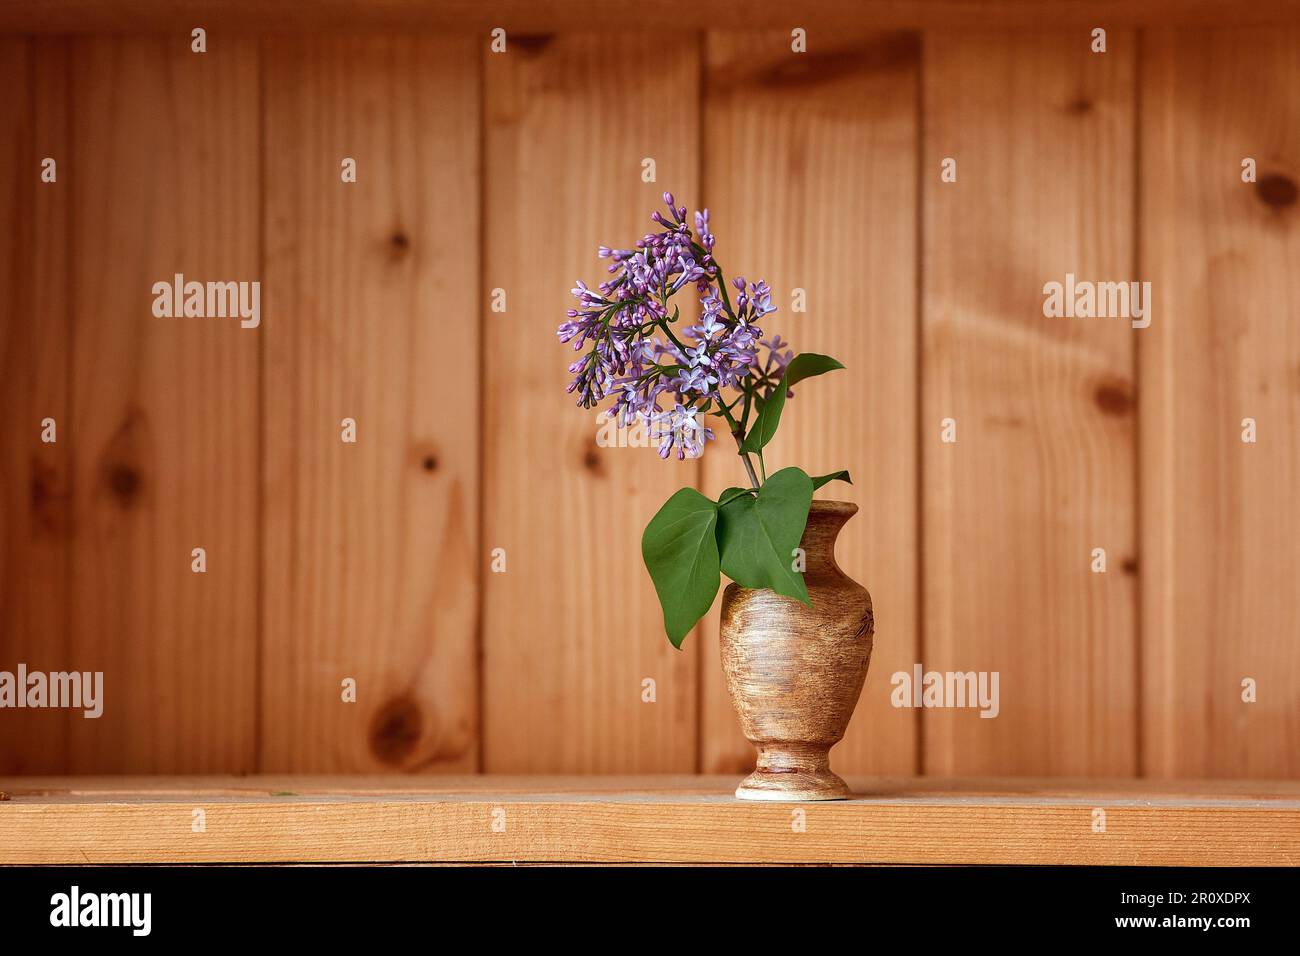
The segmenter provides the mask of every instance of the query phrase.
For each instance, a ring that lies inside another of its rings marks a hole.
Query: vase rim
[[[857,503],[834,500],[822,500],[818,499],[811,503],[810,513],[851,516],[859,510]]]

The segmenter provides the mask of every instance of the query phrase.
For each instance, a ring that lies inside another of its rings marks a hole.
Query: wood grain
[[[618,5],[602,0],[563,0],[544,4],[533,0],[291,0],[136,0],[129,4],[105,0],[0,0],[0,32],[186,32],[195,22],[225,30],[310,31],[407,30],[437,24],[443,29],[485,33],[502,24],[522,34],[558,30],[653,30],[664,36],[670,31],[714,29],[724,20],[757,28],[790,28],[791,8],[765,0],[660,0],[646,4]],[[1295,22],[1300,13],[1297,0],[1143,0],[1069,0],[1047,4],[1036,0],[801,0],[797,8],[797,22],[832,33],[869,23],[881,28],[1040,28],[1050,26],[1194,25]]]
[[[850,781],[861,796],[847,801],[793,807],[747,803],[729,797],[731,777],[643,777],[597,778],[423,778],[346,780],[306,778],[60,779],[0,780],[12,798],[0,805],[0,864],[191,862],[472,862],[476,861],[1136,865],[1292,865],[1300,863],[1300,791],[1295,784],[1228,784],[1214,790],[1188,783],[1138,787],[1131,783],[859,778]],[[195,809],[204,810],[204,832],[192,832]],[[1096,810],[1105,811],[1105,833],[1092,830]],[[803,813],[802,832],[791,825]]]
[[[716,3],[441,5],[436,27],[425,2],[229,4],[0,1],[0,30],[154,33],[155,37],[0,39],[0,458],[0,668],[105,670],[108,709],[99,722],[61,711],[0,711],[0,771],[249,771],[284,771],[688,771],[743,774],[754,762],[720,677],[716,608],[679,655],[668,646],[637,545],[645,522],[674,489],[692,483],[715,495],[741,474],[721,441],[700,466],[660,463],[648,449],[596,447],[597,421],[564,396],[566,351],[553,340],[574,277],[600,278],[596,244],[640,236],[665,187],[690,206],[710,205],[727,270],[771,282],[780,308],[767,329],[849,366],[797,391],[768,462],[855,475],[822,491],[862,506],[844,533],[838,559],[876,598],[877,642],[862,701],[832,764],[838,771],[1300,776],[1300,511],[1300,334],[1296,331],[1300,76],[1296,28],[1167,31],[1171,22],[1278,21],[1297,12],[1291,3],[1074,4],[1051,15],[1082,28],[1106,12],[1109,52],[1090,54],[1086,30],[889,33],[859,27],[1032,26],[1047,14],[1021,2],[815,3],[799,10],[810,52],[792,54],[785,10],[748,0],[727,9],[758,30],[718,31]],[[263,327],[251,332],[228,320],[153,318],[151,284],[179,272],[196,279],[263,280]],[[1116,320],[1043,318],[1041,286],[1069,272],[1083,279],[1152,280],[1156,319],[1145,331]],[[919,661],[931,669],[1000,672],[1000,717],[891,707],[889,676]],[[274,27],[336,34],[258,40],[230,32]],[[190,53],[187,28],[208,10],[209,53]],[[338,36],[415,24],[460,35]],[[488,54],[484,29],[502,15],[510,52]],[[38,182],[43,156],[59,159],[58,185]],[[958,419],[958,444],[939,442],[940,418]],[[339,442],[341,418],[358,419],[359,444]],[[359,160],[359,182],[339,182],[341,157]],[[1141,49],[1123,24],[1157,22]],[[1243,157],[1258,159],[1260,183],[1240,182]],[[1092,547],[1107,548],[1108,573],[1090,573]],[[959,159],[958,183],[939,182],[945,156]],[[38,440],[45,416],[58,419],[58,444]],[[190,550],[207,549],[209,572],[191,574]],[[358,680],[358,704],[341,702],[341,678]],[[1239,441],[1246,416],[1259,422],[1258,444]],[[657,159],[658,183],[640,182],[645,156]],[[487,308],[493,287],[507,291],[507,313]],[[1244,677],[1258,681],[1258,702],[1240,700]],[[494,547],[506,549],[507,572],[490,572]],[[807,314],[791,311],[792,289],[807,292]]]
[[[493,312],[485,302],[485,379],[484,566],[494,549],[504,549],[505,570],[484,575],[484,765],[489,772],[690,771],[696,765],[696,644],[674,651],[664,634],[661,612],[639,552],[644,525],[677,488],[697,481],[696,462],[660,461],[651,447],[598,447],[599,413],[578,408],[565,392],[573,353],[555,339],[555,330],[573,301],[568,292],[575,278],[602,279],[607,261],[595,257],[600,244],[631,244],[655,226],[649,219],[667,188],[685,202],[697,193],[698,54],[694,44],[664,45],[650,37],[542,36],[486,57],[486,290],[505,290],[506,312]],[[641,181],[644,158],[654,159],[657,183]],[[645,680],[654,680],[654,702],[643,700]]]
[[[104,672],[104,714],[98,720],[73,720],[71,760],[79,770],[232,771],[253,769],[256,679],[258,335],[230,318],[155,318],[152,285],[180,273],[196,281],[250,281],[258,278],[258,65],[255,45],[237,42],[207,55],[192,54],[183,42],[154,39],[93,39],[76,42],[72,51],[73,149],[67,169],[75,210],[71,249],[73,335],[71,441],[75,464],[69,667]],[[191,572],[192,548],[206,548],[207,573]]]
[[[265,570],[261,691],[262,768],[274,770],[465,770],[477,767],[476,592],[481,555],[478,544],[478,65],[475,45],[459,38],[286,38],[266,42],[267,300],[265,387]],[[356,160],[356,183],[340,178],[345,156]],[[356,681],[356,703],[343,702],[343,680]],[[342,421],[356,422],[356,443],[344,443]]]
[[[996,719],[982,719],[976,709],[929,709],[924,712],[924,770],[933,773],[1128,774],[1137,770],[1137,640],[1134,331],[1125,319],[1045,318],[1043,285],[1067,278],[1120,282],[1134,279],[1134,37],[1111,30],[1106,54],[1091,54],[1086,32],[925,35],[923,182],[924,199],[922,417],[924,667],[932,671],[999,671],[1001,707]],[[1106,549],[1107,573],[1091,573],[1092,549]],[[944,158],[957,160],[957,182],[939,181]],[[957,442],[942,443],[941,421],[955,418]]]
[[[848,468],[854,484],[832,483],[818,497],[856,502],[862,509],[841,535],[836,556],[846,572],[878,597],[876,646],[865,689],[846,737],[832,752],[832,764],[839,772],[911,772],[916,769],[918,715],[889,706],[889,675],[917,661],[916,266],[917,40],[905,35],[840,31],[832,38],[813,38],[806,54],[791,53],[789,33],[713,33],[708,38],[705,199],[718,237],[717,256],[729,275],[769,281],[779,310],[764,323],[765,334],[780,333],[796,350],[831,354],[848,368],[806,384],[786,406],[781,430],[767,452],[768,472],[794,464],[815,475]],[[719,666],[716,610],[703,623],[701,764],[706,772],[746,772],[754,767],[754,751],[742,736]],[[724,439],[705,456],[705,491],[714,496],[744,478]],[[804,290],[807,312],[793,312],[794,289]]]
[[[1144,770],[1153,776],[1300,776],[1300,506],[1295,495],[1300,483],[1300,246],[1300,31],[1293,29],[1193,33],[1153,32],[1143,47],[1142,268],[1159,296],[1152,326],[1139,335],[1142,379],[1142,441]],[[1258,182],[1242,182],[1242,160],[1256,159]],[[1257,421],[1257,443],[1242,443],[1244,417]],[[1257,702],[1242,701],[1245,678],[1257,682]]]
[[[0,296],[0,426],[6,438],[0,451],[0,667],[12,673],[20,662],[37,671],[62,671],[78,665],[70,653],[68,620],[73,448],[69,396],[72,347],[69,302],[71,182],[74,168],[70,151],[68,43],[65,39],[0,39],[0,87],[6,90],[0,109],[0,215],[0,262],[6,294]],[[69,724],[82,716],[66,711],[22,710],[4,712],[5,733],[0,738],[0,767],[9,772],[55,772],[72,770],[68,752]],[[56,160],[57,182],[41,182],[42,161],[47,157]],[[57,442],[42,442],[43,420],[54,418]]]
[[[640,801],[655,795],[667,801],[728,794],[730,776],[694,774],[616,775],[484,774],[258,774],[244,775],[169,774],[165,775],[32,775],[0,777],[0,784],[17,797],[38,797],[47,802],[75,803],[80,799],[146,801],[180,796],[255,797],[330,795],[375,796],[383,794],[465,796],[492,799],[504,795],[531,795],[548,797],[601,796]],[[1228,779],[1179,779],[1145,780],[1139,778],[852,776],[853,791],[861,798],[952,797],[967,802],[1000,798],[1010,801],[1095,798],[1163,805],[1173,802],[1200,803],[1300,799],[1300,782],[1288,780]]]

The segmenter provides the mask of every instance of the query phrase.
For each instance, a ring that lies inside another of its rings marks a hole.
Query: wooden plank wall
[[[925,711],[925,771],[948,774],[982,773],[995,766],[1011,772],[1119,776],[1135,773],[1137,746],[1136,656],[1137,642],[1134,329],[1123,319],[1045,318],[1042,310],[1045,281],[1128,279],[1133,275],[1135,36],[1112,30],[1105,55],[1094,54],[1077,34],[997,33],[926,36],[922,176],[924,180],[922,473],[924,664],[939,671],[997,671],[1002,704],[994,720],[968,708]],[[1091,572],[1093,548],[1106,549],[1107,573]],[[956,182],[940,182],[940,169],[948,157],[956,161]],[[955,441],[944,442],[943,422],[955,422]]]
[[[70,541],[73,449],[69,433],[71,322],[68,284],[71,201],[66,190],[38,187],[36,171],[43,157],[67,157],[70,143],[68,100],[69,43],[61,38],[29,42],[5,37],[0,40],[0,85],[7,91],[0,108],[0,268],[5,294],[0,294],[0,418],[5,438],[0,450],[3,484],[0,500],[0,646],[7,670],[24,660],[34,669],[55,669],[69,658]],[[39,711],[5,711],[0,762],[18,773],[69,765],[70,722]],[[54,443],[41,441],[47,418],[54,420]]]
[[[230,320],[158,319],[152,313],[152,284],[179,273],[198,279],[254,276],[258,266],[258,56],[254,41],[231,41],[221,57],[196,57],[178,40],[129,37],[79,40],[72,49],[72,145],[65,183],[72,202],[69,283],[72,307],[72,398],[68,433],[74,464],[69,656],[79,669],[105,672],[105,715],[97,720],[74,720],[71,761],[78,769],[104,771],[128,765],[149,772],[184,772],[253,767],[255,742],[258,433],[257,337]],[[194,548],[206,549],[207,573],[192,572]]]
[[[1300,776],[1300,390],[1300,28],[1195,33],[1154,31],[1143,44],[1141,266],[1164,300],[1159,313],[1171,319],[1143,332],[1141,342],[1143,547],[1148,585],[1143,595],[1143,734],[1146,772],[1154,776]],[[1257,163],[1256,183],[1242,182],[1242,162],[1249,157]],[[1255,421],[1256,442],[1243,442],[1243,419]],[[1248,678],[1256,683],[1256,702],[1242,701]]]
[[[103,670],[111,703],[98,721],[50,711],[6,722],[6,764],[20,768],[75,767],[82,772],[127,767],[152,773],[252,768],[254,760],[257,553],[256,516],[258,399],[256,338],[233,336],[214,325],[180,326],[151,316],[151,283],[179,272],[253,273],[256,259],[258,162],[256,49],[236,42],[223,62],[197,59],[178,43],[129,38],[31,42],[25,52],[7,40],[5,63],[19,93],[5,106],[27,114],[7,147],[5,195],[13,200],[15,232],[8,272],[16,306],[5,322],[6,416],[15,415],[5,460],[6,526],[4,655],[10,668]],[[211,565],[206,575],[191,574],[191,549],[206,547]],[[41,158],[57,158],[57,181],[40,183]],[[57,420],[57,443],[40,443],[40,420]]]
[[[635,240],[664,189],[712,209],[720,256],[732,272],[770,281],[780,308],[769,330],[850,367],[799,391],[770,461],[822,471],[848,466],[856,484],[832,490],[863,508],[842,535],[839,560],[876,598],[877,650],[862,704],[835,761],[842,773],[1300,776],[1300,329],[1299,240],[1300,32],[1273,28],[1110,31],[1106,54],[1091,53],[1088,32],[809,32],[807,54],[792,53],[788,31],[700,34],[670,46],[653,34],[510,35],[506,54],[489,53],[485,36],[212,37],[200,57],[182,36],[0,39],[0,276],[3,511],[0,515],[0,668],[105,670],[106,715],[95,722],[64,712],[0,711],[2,772],[490,771],[495,772],[740,772],[750,758],[720,683],[714,622],[706,620],[679,653],[668,647],[637,547],[643,524],[674,487],[730,485],[735,462],[720,448],[701,463],[661,463],[649,449],[600,447],[597,420],[564,395],[566,351],[553,340],[574,277],[598,278],[597,244]],[[245,331],[232,320],[153,318],[150,286],[179,272],[196,279],[261,280],[263,326]],[[893,708],[890,675],[919,662],[932,669],[999,671],[1001,714]],[[1065,278],[1153,282],[1153,325],[1042,316],[1042,285]],[[57,184],[39,182],[42,157],[59,156]],[[44,417],[58,420],[58,443],[39,440]],[[193,547],[207,549],[207,573],[190,571]],[[1092,548],[1106,548],[1107,573],[1092,573]],[[1241,182],[1243,158],[1257,160],[1258,182]],[[341,441],[341,419],[356,419],[357,443]],[[341,182],[343,158],[357,160],[357,182]],[[957,159],[957,182],[940,181],[944,159]],[[1245,417],[1256,419],[1258,441],[1240,441]],[[940,441],[946,417],[956,419],[957,443]]]
[[[478,763],[476,652],[479,463],[478,266],[478,52],[467,38],[291,38],[268,40],[264,48],[267,322],[261,333],[264,350],[264,575],[261,659],[261,766],[266,770],[474,770]],[[356,423],[356,443],[343,441],[346,418]],[[342,181],[347,158],[356,163],[356,182]],[[347,680],[356,681],[356,703],[343,701]]]
[[[698,46],[665,47],[650,36],[581,36],[518,38],[505,54],[488,55],[485,78],[486,210],[484,336],[485,546],[500,551],[505,570],[488,571],[483,592],[484,768],[490,772],[681,772],[695,769],[697,722],[696,668],[698,641],[677,652],[662,636],[662,613],[641,562],[639,542],[644,523],[677,487],[698,482],[698,462],[661,462],[650,448],[597,446],[598,412],[579,409],[564,391],[573,354],[554,334],[576,276],[594,284],[608,263],[595,257],[599,245],[633,241],[655,227],[649,218],[667,187],[686,197],[699,190]],[[653,160],[656,182],[642,182],[643,160]],[[504,311],[494,311],[491,290],[504,290]]]

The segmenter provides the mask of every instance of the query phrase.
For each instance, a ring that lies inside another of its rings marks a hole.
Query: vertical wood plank
[[[1144,715],[1143,771],[1154,776],[1300,777],[1300,502],[1300,242],[1300,29],[1150,33],[1143,48],[1142,264],[1155,289],[1157,308],[1152,326],[1140,336],[1142,392]],[[1257,183],[1242,182],[1242,161],[1249,156],[1258,163]],[[1257,443],[1242,442],[1244,418],[1257,422]],[[1242,701],[1244,678],[1257,682],[1257,701]]]
[[[839,773],[913,773],[916,768],[917,714],[890,706],[890,675],[917,661],[916,214],[918,40],[914,34],[810,34],[808,54],[792,53],[789,32],[727,33],[708,36],[705,186],[720,260],[729,275],[768,280],[780,310],[763,325],[768,337],[777,332],[797,350],[835,355],[848,369],[807,384],[788,405],[777,437],[767,450],[768,473],[793,464],[815,475],[848,467],[855,484],[829,484],[817,497],[858,502],[861,509],[840,535],[836,556],[846,572],[867,586],[875,598],[876,644],[863,696],[845,738],[833,752],[833,765]],[[716,608],[704,623],[702,767],[705,772],[742,772],[753,768],[754,750],[740,732],[719,664]],[[711,495],[745,481],[732,442],[723,432],[705,462],[705,491]],[[806,314],[791,311],[795,288],[806,295]]]
[[[466,38],[306,38],[270,40],[265,48],[268,308],[265,372],[265,576],[262,699],[263,771],[472,770],[477,766],[476,628],[478,463],[478,217],[479,69],[476,46]],[[341,181],[343,158],[356,160],[357,182]],[[356,444],[342,441],[345,418],[356,421]],[[343,702],[343,680],[356,681],[356,703]]]
[[[484,617],[485,769],[490,772],[681,772],[695,769],[697,692],[694,642],[676,652],[663,634],[661,612],[639,554],[643,525],[677,487],[696,483],[697,463],[661,462],[650,448],[597,447],[597,412],[578,409],[565,391],[572,352],[554,338],[575,278],[601,279],[606,262],[595,257],[598,245],[630,244],[654,227],[648,218],[666,188],[688,203],[698,187],[698,48],[693,42],[668,44],[648,35],[513,37],[506,53],[486,55],[487,227],[485,289],[505,289],[507,312],[485,311],[485,550],[504,549],[507,570],[485,576]],[[641,182],[644,158],[654,159],[658,183]],[[643,702],[642,681],[655,680],[655,702]]]
[[[68,299],[70,182],[73,172],[68,123],[68,53],[65,39],[0,38],[0,133],[0,261],[6,292],[0,299],[0,426],[6,436],[0,456],[3,496],[0,511],[0,668],[13,672],[19,663],[41,672],[68,670],[80,664],[69,655],[68,622],[72,445],[68,395],[71,340]],[[0,766],[5,772],[67,772],[69,726],[82,715],[63,710],[6,710]],[[41,182],[41,163],[46,156],[56,161],[56,182]],[[54,418],[56,442],[42,442],[42,421]]]
[[[225,40],[202,55],[191,54],[186,38],[79,39],[74,47],[75,160],[70,170],[75,200],[72,283],[74,336],[72,447],[76,464],[70,662],[79,670],[104,671],[104,714],[100,719],[74,721],[73,763],[78,771],[186,772],[245,771],[253,768],[256,674],[258,331],[243,330],[235,318],[155,318],[152,285],[181,273],[190,281],[250,281],[258,279],[258,59],[252,42]],[[207,573],[191,572],[191,551],[206,548]]]
[[[1059,33],[927,34],[924,53],[923,396],[923,662],[928,670],[1000,672],[1000,713],[984,720],[975,709],[931,709],[924,712],[924,770],[933,773],[1125,775],[1136,772],[1136,672],[1134,331],[1125,319],[1045,318],[1043,285],[1072,273],[1082,280],[1128,282],[1134,271],[1134,36],[1111,30],[1108,53],[1091,54],[1086,29]],[[1090,573],[1093,548],[1107,550],[1108,572]],[[956,183],[939,182],[945,156],[959,163]],[[940,422],[956,419],[957,443],[941,443]]]

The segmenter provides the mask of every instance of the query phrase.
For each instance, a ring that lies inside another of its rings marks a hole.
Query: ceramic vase
[[[757,750],[757,768],[739,786],[735,795],[741,799],[795,801],[846,799],[851,793],[846,783],[829,768],[829,749],[842,738],[863,688],[873,643],[874,625],[871,600],[866,588],[849,578],[835,562],[834,547],[840,529],[858,510],[854,503],[814,500],[801,543],[806,563],[804,577],[812,607],[769,590],[747,589],[733,583],[725,589],[721,609],[721,656],[728,689],[745,735]]]

